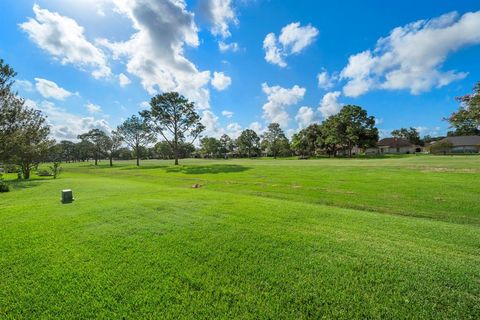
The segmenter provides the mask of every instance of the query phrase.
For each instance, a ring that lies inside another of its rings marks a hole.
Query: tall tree
[[[468,94],[464,96],[457,97],[457,101],[461,104],[459,110],[453,113],[446,119],[455,130],[454,135],[480,135],[480,80],[474,87],[472,94]]]
[[[110,165],[111,168],[113,165],[113,158],[117,155],[118,151],[121,146],[123,141],[122,136],[115,131],[112,131],[110,136],[106,136],[105,140],[106,152],[108,156]]]
[[[417,129],[416,129],[412,127],[408,128],[402,128],[395,130],[392,131],[391,134],[393,137],[400,138],[404,139],[415,145],[423,145],[423,142]]]
[[[206,155],[211,158],[217,158],[220,153],[221,145],[219,140],[213,137],[205,137],[201,139],[200,140],[200,145],[202,153]]]
[[[256,132],[250,129],[247,129],[243,131],[242,132],[238,138],[237,137],[236,143],[240,153],[244,155],[246,155],[250,158],[253,155],[258,155],[258,154],[260,150],[260,139],[256,133]]]
[[[271,154],[275,159],[285,146],[285,142],[288,141],[283,131],[278,123],[270,123],[267,128],[266,132],[263,134],[263,138],[262,145],[266,150],[267,154]]]
[[[98,165],[98,161],[105,151],[107,146],[107,141],[108,137],[105,132],[99,129],[93,129],[85,133],[77,136],[79,137],[77,138],[85,142],[89,142],[92,147],[92,152],[96,166]]]
[[[0,161],[13,163],[20,166],[24,179],[29,179],[31,169],[45,159],[50,148],[54,145],[54,141],[49,138],[50,128],[47,123],[46,119],[40,111],[26,106],[24,100],[11,91],[11,87],[14,82],[13,78],[16,74],[12,68],[0,60]]]
[[[235,144],[233,140],[226,134],[223,134],[220,138],[219,140],[220,144],[220,151],[223,155],[224,158],[227,158],[227,154],[232,151],[234,150]]]
[[[349,158],[353,155],[351,153],[353,146],[357,146],[360,148],[364,149],[368,147],[376,145],[378,138],[378,130],[375,126],[375,118],[372,116],[368,116],[367,111],[358,106],[352,105],[347,105],[342,108],[338,114],[333,116],[338,119],[337,135],[339,139],[344,146],[348,148]]]
[[[131,148],[132,148],[136,156],[136,165],[139,166],[140,164],[141,148],[147,145],[156,141],[155,135],[151,128],[148,124],[146,120],[135,115],[124,121],[121,125],[117,127],[117,133],[126,144]]]
[[[195,140],[205,128],[201,121],[199,114],[195,110],[194,103],[190,101],[183,96],[176,92],[168,92],[152,98],[150,103],[151,109],[142,111],[141,115],[148,120],[154,130],[160,134],[170,145],[174,151],[175,161],[175,165],[178,165],[180,145],[187,137],[191,138],[190,144],[192,144]]]

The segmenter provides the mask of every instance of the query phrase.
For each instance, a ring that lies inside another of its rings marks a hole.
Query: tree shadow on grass
[[[166,168],[166,173],[174,173],[197,174],[209,174],[230,173],[241,172],[251,169],[240,165],[214,164],[211,165],[189,165],[173,166]]]
[[[142,166],[142,164],[139,165],[141,166],[132,166],[121,168],[119,169],[122,170],[140,170],[157,169],[164,169],[170,166],[168,165],[151,165],[153,166],[148,165]]]
[[[50,179],[40,178],[31,178],[27,180],[10,180],[6,181],[10,188],[14,190],[31,188],[34,187],[38,186],[43,183],[49,180]]]

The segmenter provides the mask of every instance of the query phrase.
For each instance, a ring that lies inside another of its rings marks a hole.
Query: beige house
[[[400,138],[391,137],[385,138],[380,140],[377,145],[379,154],[410,154],[418,152],[422,152],[422,147],[415,145],[411,143],[407,140]]]

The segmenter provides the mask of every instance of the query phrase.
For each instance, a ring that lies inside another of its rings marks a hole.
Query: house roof
[[[380,140],[377,145],[380,147],[391,147],[395,148],[400,147],[410,147],[415,146],[407,140],[401,138],[389,137],[390,138],[385,138]]]
[[[480,136],[454,136],[450,137],[447,137],[440,141],[447,141],[453,144],[453,146],[475,146],[480,145]]]

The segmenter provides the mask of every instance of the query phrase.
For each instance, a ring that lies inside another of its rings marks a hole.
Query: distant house
[[[432,153],[436,153],[432,150],[437,150],[442,152],[436,152],[439,153],[480,153],[480,136],[453,136],[451,137],[447,137],[441,140],[434,143],[431,147]],[[439,148],[435,148],[435,146],[442,146]]]
[[[379,154],[409,154],[418,152],[422,152],[422,147],[413,144],[407,140],[400,138],[392,137],[388,137],[390,138],[385,138],[380,140],[377,145]]]

